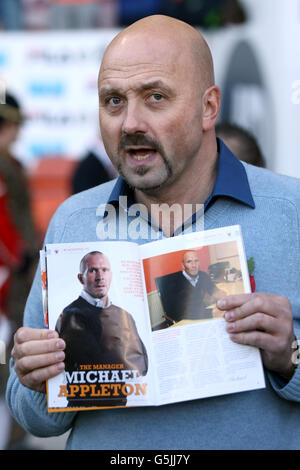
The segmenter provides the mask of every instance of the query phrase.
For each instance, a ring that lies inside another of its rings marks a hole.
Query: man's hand
[[[16,331],[14,338],[14,346],[12,350],[12,356],[15,362],[15,370],[21,383],[25,386],[39,392],[45,392],[46,388],[45,384],[47,380],[59,374],[64,368],[64,352],[65,344],[63,340],[58,338],[58,332],[46,329],[34,329],[26,327],[22,327]]]
[[[257,293],[253,294],[230,295],[220,300],[217,304],[218,308],[226,312],[225,317],[227,324],[226,328],[229,333],[232,340],[237,343],[250,345],[260,348],[264,365],[268,369],[277,373],[285,378],[290,379],[294,372],[295,366],[292,362],[292,345],[295,340],[295,336],[293,328],[293,317],[290,303],[287,298],[272,294]]]

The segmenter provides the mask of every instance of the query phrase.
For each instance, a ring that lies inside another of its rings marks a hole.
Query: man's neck
[[[161,228],[165,235],[169,237],[174,233],[176,229],[182,226],[186,219],[185,215],[196,212],[196,205],[203,204],[212,192],[215,183],[217,171],[217,163],[218,155],[216,145],[211,152],[211,157],[209,157],[209,153],[203,158],[197,170],[192,172],[187,176],[181,178],[180,183],[176,181],[168,186],[157,189],[152,192],[144,192],[140,190],[135,190],[135,195],[137,202],[147,209],[148,213],[156,224]],[[192,211],[186,209],[187,205],[191,205]],[[171,206],[175,209],[170,211]]]
[[[110,302],[107,296],[100,299],[94,297],[85,290],[83,289],[80,295],[82,298],[92,305],[104,308],[108,307],[110,304]]]
[[[198,272],[196,276],[190,276],[189,273],[188,275],[184,269],[182,272],[182,273],[185,278],[195,287],[199,279],[199,274]]]

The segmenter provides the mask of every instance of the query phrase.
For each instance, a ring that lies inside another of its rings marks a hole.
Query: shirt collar
[[[119,203],[119,200],[121,196],[126,196],[127,198],[128,207],[131,205],[136,202],[134,196],[134,192],[133,190],[121,176],[117,180],[115,185],[111,193],[107,202],[110,203]]]
[[[229,149],[221,139],[217,138],[218,150],[219,154],[216,179],[214,187],[210,195],[205,202],[204,209],[205,210],[219,197],[229,197],[254,209],[255,205],[251,192],[245,168],[241,162]],[[123,178],[119,176],[109,198],[108,203],[119,203],[120,196],[126,196],[128,207],[135,202],[133,189],[129,186]]]
[[[106,306],[104,306],[103,300],[94,297],[90,295],[87,291],[83,290],[82,289],[80,296],[89,303],[94,306],[101,308],[106,308],[110,306],[111,304],[111,302],[109,298]]]
[[[193,278],[187,274],[185,270],[183,270],[182,273],[185,278],[186,278],[195,288],[197,284],[199,279],[199,274],[194,278]]]
[[[241,162],[228,148],[221,139],[217,138],[219,156],[216,181],[212,192],[205,203],[205,209],[218,197],[228,197],[236,200],[252,208],[255,208],[255,204],[251,192],[246,171],[243,164]]]

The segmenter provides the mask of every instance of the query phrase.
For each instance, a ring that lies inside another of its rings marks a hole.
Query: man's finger
[[[276,325],[276,320],[272,317],[263,313],[257,312],[259,313],[254,313],[245,317],[240,317],[241,319],[234,321],[228,321],[226,328],[229,333],[233,334],[243,332],[255,331],[254,330],[267,332],[269,334],[275,334],[277,330]]]
[[[16,362],[15,369],[17,373],[19,373],[23,376],[30,373],[36,369],[40,369],[54,365],[58,365],[59,363],[64,361],[65,355],[63,351],[60,351],[47,354],[43,354],[32,356],[26,356]]]
[[[261,294],[249,294],[231,295],[226,297],[221,301],[220,306],[217,302],[218,307],[223,310],[226,310],[225,317],[226,321],[233,321],[244,318],[255,313],[262,313],[276,318],[278,309],[274,308],[275,307],[274,303],[275,301],[273,296],[260,293]]]
[[[45,392],[45,385],[46,381],[56,376],[63,371],[64,367],[63,361],[58,363],[44,368],[34,370],[27,374],[23,376],[19,376],[20,382],[25,386],[31,389],[36,390],[41,392]]]
[[[227,310],[239,307],[251,299],[252,294],[238,294],[236,295],[229,295],[217,301],[217,307],[221,310]]]
[[[17,331],[14,336],[14,340],[16,344],[21,344],[25,342],[32,341],[49,339],[56,338],[58,337],[58,333],[54,330],[44,329],[38,329],[26,327],[22,327],[17,330]]]
[[[245,332],[230,334],[230,337],[233,342],[240,344],[256,347],[263,350],[263,349],[267,350],[272,347],[270,342],[272,338],[269,334],[264,332],[258,331],[248,331],[250,332]]]
[[[65,343],[62,339],[58,338],[53,339],[45,340],[32,340],[27,342],[21,343],[16,343],[12,351],[12,356],[15,360],[23,358],[24,356],[28,356],[33,357],[31,356],[42,354],[46,354],[65,349]]]

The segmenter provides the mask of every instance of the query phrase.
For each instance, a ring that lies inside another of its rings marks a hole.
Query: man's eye
[[[109,105],[116,106],[120,104],[121,100],[119,97],[112,97],[107,100],[107,101]]]
[[[163,95],[162,95],[159,93],[153,93],[151,96],[154,101],[161,101],[163,99]]]

